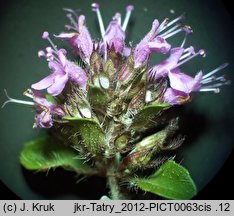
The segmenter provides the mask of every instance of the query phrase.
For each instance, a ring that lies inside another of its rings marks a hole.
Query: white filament
[[[11,98],[8,94],[6,89],[4,89],[5,94],[8,99],[8,100],[4,102],[1,108],[4,108],[6,104],[11,103],[9,102],[21,104],[28,105],[32,106],[36,104],[35,103],[30,101],[19,100],[17,99]]]

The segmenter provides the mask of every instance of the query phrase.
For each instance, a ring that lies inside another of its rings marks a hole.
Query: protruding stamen
[[[168,23],[166,26],[166,28],[172,25],[180,20],[184,18],[184,14],[181,15]]]
[[[199,55],[202,55],[202,57],[205,53],[206,52],[202,49],[200,50],[196,53],[193,55],[187,58],[182,61],[181,61],[174,67],[179,67],[180,66],[186,62]]]
[[[78,20],[79,16],[78,18],[78,12],[80,11],[77,11],[77,12],[72,9],[68,8],[63,8],[63,10],[70,13],[74,15],[77,20]]]
[[[224,85],[228,85],[232,82],[229,80],[225,82],[216,83],[211,85],[204,86],[204,88],[215,88],[220,87]]]
[[[78,25],[76,21],[74,19],[72,15],[73,14],[68,13],[70,14],[67,14],[67,16],[73,26],[74,26],[77,31],[78,29]]]
[[[164,30],[165,28],[166,30],[166,26],[167,24],[169,19],[167,18],[163,20],[163,21],[158,28],[156,32],[156,34],[157,34]]]
[[[205,50],[204,49],[200,49],[198,53],[203,57],[207,56],[206,55]]]
[[[228,81],[224,75],[216,78],[214,79],[217,81],[225,82]]]
[[[54,50],[50,47],[46,47],[46,51],[49,53],[52,53],[53,51]]]
[[[193,28],[192,30],[191,26],[185,25],[183,28],[184,31],[189,35],[193,33]]]
[[[91,5],[93,9],[93,11],[95,11],[97,15],[98,20],[101,33],[103,40],[104,38],[105,30],[101,14],[99,9],[100,7],[101,6],[97,3],[92,3],[92,5]]]
[[[42,38],[44,39],[48,39],[49,35],[49,34],[46,30],[44,33],[43,31]]]
[[[180,47],[183,48],[185,44],[187,39],[187,35],[189,34],[185,33],[185,36],[182,42]]]
[[[201,83],[204,84],[212,82],[217,80],[218,79],[214,76],[210,76],[212,77],[209,77],[205,79],[202,80]]]
[[[8,100],[6,100],[3,104],[1,108],[4,108],[6,104],[11,103],[9,102],[15,103],[29,105],[33,106],[34,104],[35,106],[35,103],[30,101],[25,101],[12,98],[9,96],[6,89],[4,89],[5,94]]]
[[[161,25],[159,26],[158,33],[161,32],[167,28],[180,20],[184,18],[184,14],[182,14],[182,15],[169,22],[168,23],[168,19],[165,19]]]
[[[185,49],[184,48],[184,53],[189,52],[191,54],[195,54],[194,49],[194,48],[195,47],[191,46],[189,47]]]
[[[48,40],[51,45],[54,49],[56,51],[58,51],[57,48],[50,38],[49,35],[49,33],[45,31],[42,36],[42,38]]]
[[[171,28],[165,32],[160,35],[159,36],[163,37],[170,33],[176,29],[180,27],[180,25],[175,25],[175,26]]]
[[[189,26],[184,26],[183,29],[185,31],[185,35],[180,47],[184,47],[184,46],[186,42],[187,38],[188,35],[192,34],[193,31],[191,27]]]
[[[126,7],[126,14],[122,27],[123,31],[125,31],[127,27],[131,14],[134,9],[134,6],[132,5],[130,5]]]
[[[195,54],[194,48],[191,46],[185,49],[184,50],[183,54],[180,58],[179,60],[181,61],[182,60],[186,58]]]
[[[73,30],[77,31],[78,30],[74,27],[70,25],[65,25],[65,28],[68,30]],[[55,34],[55,36],[56,36],[56,35]]]
[[[215,76],[211,76],[202,80],[202,82],[201,80],[202,84],[206,84],[214,81],[218,81],[223,82],[223,83],[228,81],[224,75],[222,76],[217,77]]]
[[[30,89],[28,89],[22,94],[28,97],[33,99],[34,98],[33,95],[33,91]]]
[[[182,60],[192,55],[190,54],[192,53],[188,52],[187,53],[181,56],[180,59],[181,60]]]
[[[163,38],[166,39],[173,36],[174,35],[182,31],[181,27],[180,29],[178,29],[164,36]]]
[[[211,91],[215,93],[219,93],[220,92],[220,88],[202,88],[198,91],[203,92],[207,92]]]
[[[40,57],[45,56],[45,52],[43,50],[39,50],[38,53],[38,57]]]
[[[221,70],[228,66],[228,63],[225,63],[223,64],[217,68],[203,76],[203,79],[205,79],[211,76]]]

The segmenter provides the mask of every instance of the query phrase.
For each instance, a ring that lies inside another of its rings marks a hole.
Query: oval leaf
[[[170,107],[170,104],[166,103],[155,103],[144,107],[140,112],[136,114],[133,120],[132,126],[131,127],[136,130],[142,131],[149,128],[150,127],[155,125],[155,124],[154,120],[159,113],[159,112],[164,110],[165,109]]]
[[[74,128],[79,134],[81,137],[82,141],[83,141],[85,146],[91,154],[92,153],[95,157],[95,155],[100,154],[103,152],[104,147],[106,144],[106,139],[104,131],[102,129],[99,124],[95,120],[91,119],[80,118],[70,117],[65,117],[62,119],[69,121]]]
[[[68,170],[74,171],[80,174],[85,174],[89,175],[94,173],[93,169],[86,164],[84,160],[78,158],[77,152],[73,149],[60,143],[54,139],[47,137],[37,139],[33,140],[26,143],[23,149],[20,154],[20,162],[26,169],[33,170],[48,170],[51,168],[62,167]]]
[[[191,199],[197,192],[196,186],[189,173],[184,167],[171,160],[169,160],[163,164],[155,173],[147,178],[138,178],[134,181],[138,186],[140,188],[145,191],[153,193],[169,199]]]

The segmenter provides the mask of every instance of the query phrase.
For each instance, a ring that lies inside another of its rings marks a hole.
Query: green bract
[[[73,171],[79,174],[84,174],[88,175],[96,173],[91,167],[86,164],[84,160],[79,157],[74,149],[65,146],[58,141],[50,137],[44,137],[38,139],[27,142],[24,147],[20,155],[20,161],[23,166],[29,170],[33,170],[46,171],[52,168],[62,167],[68,170]]]
[[[185,168],[171,160],[169,160],[163,164],[154,174],[146,178],[137,178],[133,180],[142,190],[156,194],[164,197],[170,199],[191,199],[197,192],[196,186],[189,173]]]

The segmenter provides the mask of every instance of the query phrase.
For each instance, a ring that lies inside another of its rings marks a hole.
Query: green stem
[[[118,200],[123,199],[122,194],[121,194],[117,179],[115,178],[117,177],[109,175],[107,178],[109,187],[110,188],[111,198],[114,200]]]
[[[121,192],[117,175],[116,171],[118,166],[118,157],[113,160],[108,170],[107,175],[107,182],[110,189],[111,198],[114,200],[121,200],[125,198]]]

